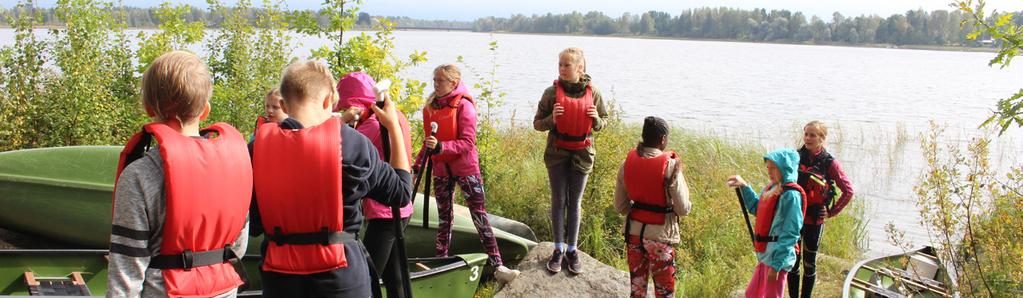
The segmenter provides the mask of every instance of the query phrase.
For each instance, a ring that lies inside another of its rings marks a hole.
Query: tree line
[[[959,11],[936,10],[932,11],[914,10],[885,17],[875,15],[845,16],[838,12],[833,13],[828,21],[816,16],[807,17],[803,12],[784,10],[717,8],[706,7],[684,10],[677,15],[659,11],[650,11],[639,14],[626,13],[616,18],[597,11],[592,11],[585,14],[579,12],[525,16],[519,13],[508,17],[488,17],[477,19],[473,25],[473,30],[480,32],[519,32],[534,33],[649,36],[680,38],[733,40],[763,42],[784,42],[827,44],[836,43],[859,44],[928,45],[985,45],[986,36],[982,36],[976,42],[965,39],[965,33],[973,31],[973,23],[966,22],[970,17]],[[1023,19],[1015,18],[1013,22],[1023,25]],[[990,16],[993,20],[1004,14]]]
[[[146,8],[125,6],[117,7],[110,8],[113,17],[122,17],[124,23],[130,28],[156,28],[162,24],[158,14],[159,7]],[[0,7],[0,21],[0,26],[11,26],[11,20],[27,15],[36,15],[39,19],[37,25],[48,26],[63,26],[64,24],[56,8],[31,7],[27,9],[9,9]],[[442,20],[426,20],[403,17],[386,16],[381,18],[387,19],[394,23],[396,28],[428,28],[451,29],[472,29],[473,22],[466,22]],[[181,15],[182,20],[189,23],[196,22],[204,23],[207,28],[220,28],[225,22],[224,14],[198,7],[188,6]],[[322,28],[330,27],[330,11],[323,9],[317,10],[298,10],[284,11],[286,18],[294,19],[300,16],[312,18]],[[359,12],[355,17],[356,21],[353,28],[362,29],[372,29],[374,25],[378,25],[380,16],[373,16],[365,12]],[[248,7],[239,12],[240,16],[252,24],[256,22],[259,16],[265,14],[265,8]]]

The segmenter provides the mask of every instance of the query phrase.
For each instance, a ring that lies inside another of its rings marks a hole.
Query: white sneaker
[[[512,281],[517,278],[521,271],[517,270],[511,269],[503,265],[497,268],[494,273],[495,279],[503,283],[508,283]]]

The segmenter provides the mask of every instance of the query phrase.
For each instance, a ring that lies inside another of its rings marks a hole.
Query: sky
[[[948,5],[952,0],[780,0],[763,1],[741,0],[516,0],[512,1],[460,0],[364,0],[361,10],[373,15],[390,16],[405,16],[421,19],[434,19],[471,21],[480,17],[491,16],[505,17],[518,13],[527,15],[579,11],[583,13],[596,10],[611,16],[620,16],[623,12],[640,13],[651,10],[665,11],[674,15],[683,9],[705,7],[717,7],[783,9],[804,12],[807,16],[816,15],[828,20],[836,10],[846,16],[854,16],[864,14],[874,14],[885,16],[920,8],[926,10],[951,9]],[[147,7],[156,6],[163,2],[184,3],[206,8],[206,0],[135,0],[124,2],[132,6]],[[987,0],[988,9],[997,9],[1001,11],[1023,11],[1023,0]],[[284,1],[288,9],[314,9],[319,7],[320,0],[305,0],[303,1]],[[53,6],[56,0],[42,0],[37,2],[40,6],[47,7]],[[3,0],[5,7],[11,7],[16,0]],[[232,0],[221,0],[226,3],[232,3]]]

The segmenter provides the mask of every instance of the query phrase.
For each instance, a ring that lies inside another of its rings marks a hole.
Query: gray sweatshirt
[[[111,247],[119,246],[117,251],[130,252],[129,254],[111,252],[108,268],[108,288],[107,297],[166,297],[167,295],[161,270],[148,268],[151,256],[159,255],[162,241],[163,226],[166,214],[163,162],[158,149],[154,147],[141,158],[126,166],[117,182],[113,215],[113,229],[121,229],[120,235],[111,235]],[[247,221],[231,249],[239,256],[243,256],[246,249],[248,238],[248,223]],[[216,297],[234,297],[238,293],[236,288]],[[123,236],[129,234],[134,237]]]

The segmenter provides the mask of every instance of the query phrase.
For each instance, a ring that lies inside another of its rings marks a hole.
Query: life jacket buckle
[[[193,268],[194,260],[194,255],[192,251],[187,249],[181,254],[182,260],[182,268],[185,272],[189,271]]]
[[[274,234],[270,236],[271,241],[275,243],[278,246],[282,246],[284,245],[282,229],[278,226],[279,227],[274,227]]]
[[[322,246],[326,246],[330,245],[330,233],[328,228],[326,227],[322,227],[320,231],[321,235],[322,235],[321,240],[321,244]]]

